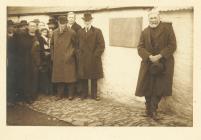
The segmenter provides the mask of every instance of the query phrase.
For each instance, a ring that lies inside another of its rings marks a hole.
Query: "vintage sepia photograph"
[[[117,4],[114,6],[110,5],[106,6],[73,6],[7,6],[7,10],[6,57],[6,126],[57,126],[112,127],[193,127],[193,44],[194,6],[153,6],[125,5]]]

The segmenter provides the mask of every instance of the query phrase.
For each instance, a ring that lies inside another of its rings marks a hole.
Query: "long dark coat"
[[[101,30],[92,26],[88,32],[85,31],[85,28],[79,30],[77,36],[78,42],[77,40],[78,46],[78,75],[80,79],[96,79],[103,78],[103,72],[101,56],[105,48],[105,43]]]
[[[77,33],[81,28],[81,26],[75,22],[72,26],[71,29],[72,29]]]
[[[138,96],[146,96],[155,95],[164,96],[168,96],[172,95],[172,85],[173,81],[174,65],[174,59],[173,54],[176,49],[176,40],[172,25],[171,23],[165,23],[161,22],[158,27],[159,31],[156,36],[158,38],[155,43],[155,47],[151,45],[150,29],[151,31],[150,27],[148,27],[142,32],[138,46],[138,53],[139,55],[142,59],[139,74],[136,91],[135,95]],[[165,70],[162,74],[155,77],[151,76],[149,72],[150,65],[149,60],[149,55],[155,55],[160,53],[162,55],[162,59],[164,59],[165,63],[164,61]]]
[[[67,83],[75,82],[76,80],[76,72],[75,53],[75,40],[76,42],[75,36],[75,32],[71,29],[67,28],[67,25],[66,27],[62,33],[60,32],[59,28],[57,29],[53,32],[53,36],[51,40],[52,48],[51,46],[52,52],[51,50],[52,54],[51,55],[53,63],[52,78],[52,82],[56,83],[60,82]]]
[[[17,50],[16,39],[15,34],[11,37],[7,37],[7,91],[8,99],[11,100],[9,99],[14,99],[15,95],[17,91],[16,90],[17,79],[16,75],[17,77],[16,68],[18,67],[17,64]]]
[[[34,36],[29,35],[28,33],[29,32],[18,35],[17,40],[17,51],[18,59],[17,57],[18,62],[18,66],[17,71],[18,75],[18,89],[20,93],[22,91],[26,96],[31,97],[29,96],[34,97],[38,90],[38,75],[40,64],[40,48],[39,43],[36,37]]]

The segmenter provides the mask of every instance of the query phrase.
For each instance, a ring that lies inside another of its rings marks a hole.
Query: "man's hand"
[[[161,59],[162,55],[160,54],[154,56],[152,55],[149,56],[150,61],[154,63],[155,62],[156,62]]]

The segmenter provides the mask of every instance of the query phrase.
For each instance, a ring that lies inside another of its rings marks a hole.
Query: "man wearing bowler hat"
[[[53,35],[51,41],[51,46],[52,51],[51,58],[53,63],[52,72],[52,82],[57,84],[57,88],[58,98],[56,99],[61,99],[64,95],[64,90],[66,85],[68,86],[68,90],[69,100],[71,100],[73,99],[74,91],[74,84],[76,81],[76,72],[75,53],[75,47],[76,41],[75,36],[76,36],[74,31],[68,28],[67,28],[66,24],[67,22],[67,18],[64,16],[60,16],[58,20],[59,26],[53,33]]]
[[[90,79],[91,83],[91,95],[92,99],[99,100],[101,99],[97,96],[97,80],[101,78],[103,78],[103,72],[101,56],[104,51],[105,47],[105,43],[101,30],[91,25],[93,19],[91,13],[87,12],[86,14],[85,12],[82,18],[84,22],[85,27],[79,30],[77,35],[78,59],[78,76],[81,81],[82,89],[82,96],[81,94],[82,100],[86,98],[88,94],[88,82]]]
[[[135,96],[144,96],[146,101],[145,106],[146,104],[146,116],[151,117],[155,120],[158,120],[157,112],[158,105],[162,97],[167,96],[172,96],[172,88],[174,68],[174,59],[173,54],[176,49],[176,40],[172,25],[172,23],[160,22],[159,10],[154,9],[149,12],[148,16],[149,22],[149,26],[142,31],[141,35],[140,40],[137,48],[139,56],[142,58],[138,81]]]

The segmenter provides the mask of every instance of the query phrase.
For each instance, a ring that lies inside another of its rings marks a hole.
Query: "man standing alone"
[[[92,17],[90,13],[84,13],[84,17],[82,17],[83,21],[84,21],[85,27],[79,30],[77,35],[78,43],[78,70],[78,75],[81,81],[82,89],[82,99],[86,98],[88,94],[88,80],[91,80],[91,97],[96,100],[100,100],[100,99],[97,95],[97,80],[101,78],[103,78],[103,72],[101,56],[105,48],[105,44],[103,36],[101,30],[91,25],[92,21]]]
[[[157,111],[158,105],[160,101],[163,96],[172,96],[172,88],[174,68],[174,59],[173,54],[176,49],[176,40],[172,25],[171,23],[160,22],[159,12],[157,10],[153,10],[148,14],[149,22],[149,27],[145,28],[141,35],[139,44],[138,45],[138,55],[142,58],[138,81],[135,96],[144,96],[146,101],[145,106],[146,104],[146,116],[149,116],[158,121]]]
[[[59,28],[56,29],[53,33],[53,35],[51,41],[51,45],[52,45],[51,49],[54,49],[50,52],[52,52],[51,57],[53,63],[52,80],[53,83],[57,83],[57,89],[58,99],[62,99],[62,98],[64,95],[64,90],[66,85],[68,86],[69,100],[71,100],[73,99],[74,89],[74,84],[76,81],[76,73],[75,54],[75,32],[66,26],[67,20],[65,16],[60,16],[59,19]]]

